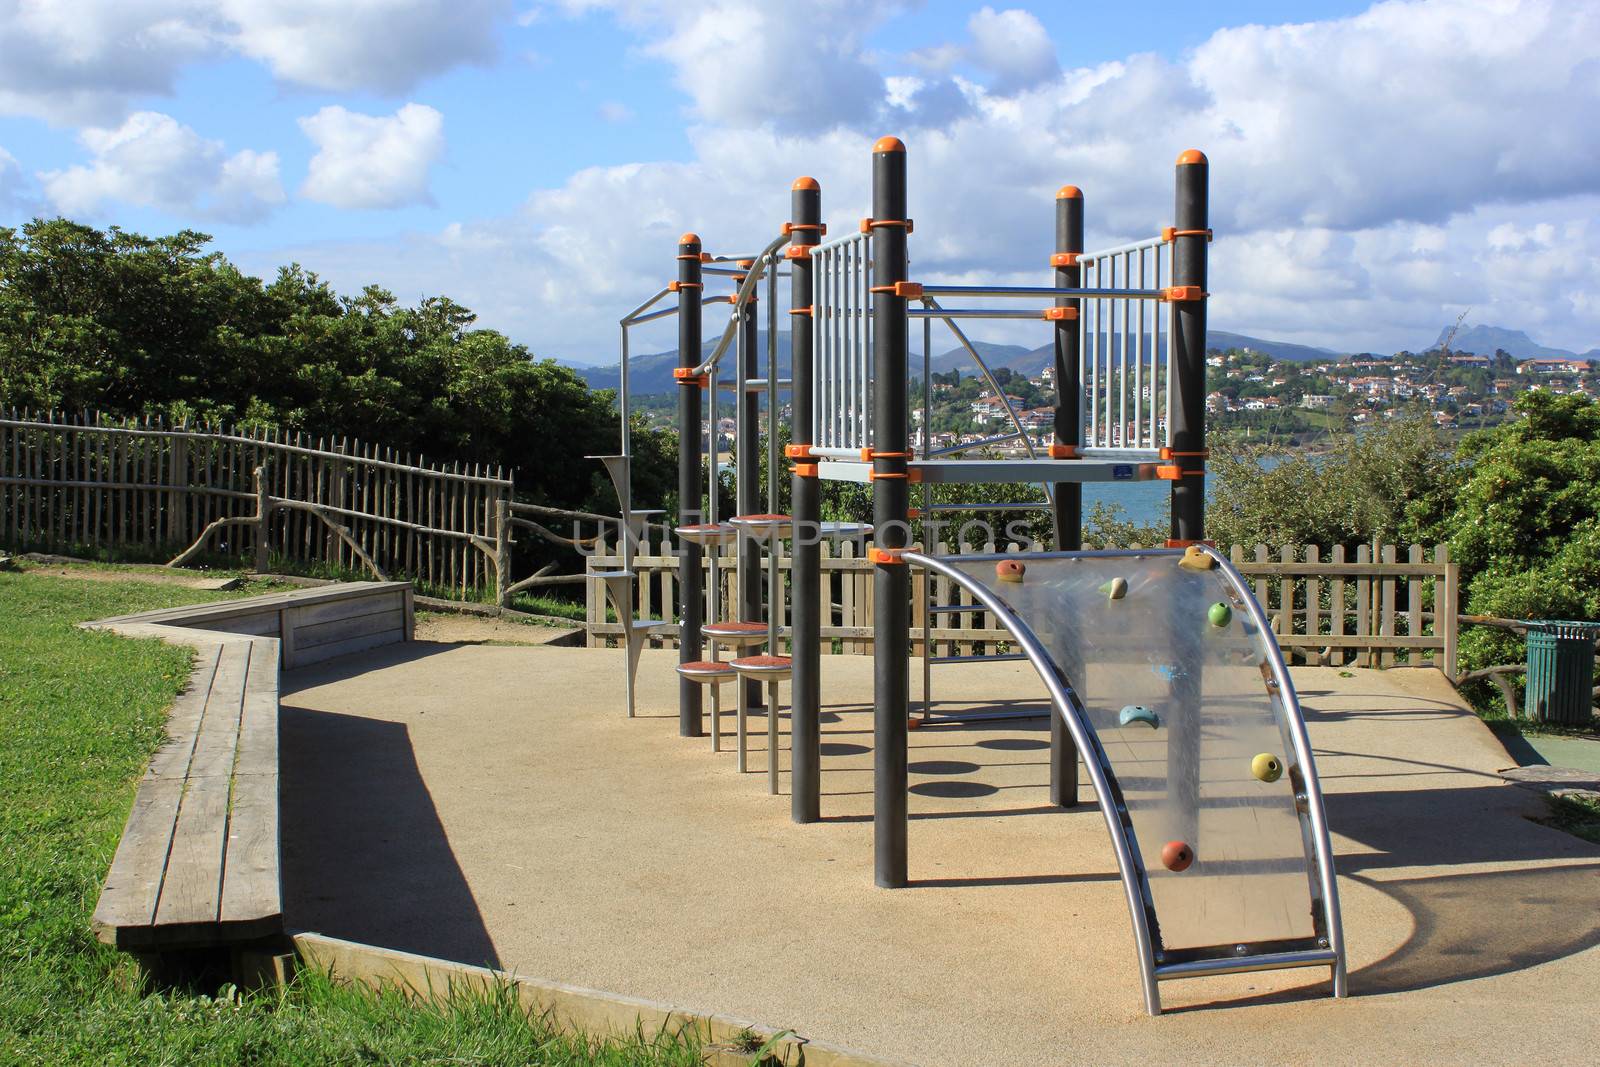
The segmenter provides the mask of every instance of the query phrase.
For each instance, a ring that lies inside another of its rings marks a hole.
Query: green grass
[[[1566,794],[1549,796],[1549,816],[1539,822],[1572,834],[1592,843],[1600,844],[1600,797],[1589,795]]]
[[[0,852],[0,1064],[293,1064],[402,1063],[686,1066],[702,1062],[698,1044],[689,1034],[642,1034],[629,1041],[602,1041],[559,1034],[539,1018],[529,1019],[508,989],[456,997],[437,1007],[413,1003],[394,993],[371,995],[306,971],[281,992],[243,994],[230,986],[204,991],[148,988],[130,959],[98,943],[89,930],[89,917],[120,834],[143,764],[162,736],[164,710],[187,677],[190,653],[185,649],[75,629],[79,620],[251,594],[259,587],[226,594],[150,584],[57,579],[24,572],[0,574]]]

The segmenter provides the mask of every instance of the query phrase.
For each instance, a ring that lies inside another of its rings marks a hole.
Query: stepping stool
[[[768,775],[769,793],[776,796],[779,792],[778,717],[778,687],[780,682],[792,678],[792,660],[787,656],[759,655],[732,660],[729,665],[740,677],[765,683],[768,691],[767,709]],[[736,686],[739,695],[738,738],[740,770],[744,769],[746,744],[744,686]]]
[[[676,670],[682,678],[701,685],[710,687],[712,700],[711,715],[711,732],[713,752],[720,752],[720,688],[723,683],[737,680],[737,674],[730,664],[712,659],[708,661],[695,661],[677,664]]]

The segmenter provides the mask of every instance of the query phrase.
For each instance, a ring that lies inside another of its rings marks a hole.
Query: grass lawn
[[[485,994],[431,1007],[335,985],[317,974],[303,973],[282,993],[243,994],[231,987],[205,991],[148,989],[131,960],[94,940],[88,922],[146,760],[163,736],[164,711],[187,678],[190,653],[186,649],[77,630],[75,623],[99,617],[262,592],[262,585],[229,594],[144,583],[53,578],[23,572],[0,575],[0,858],[0,1064],[287,1064],[410,1063],[591,1065],[596,1064],[698,1065],[703,1057],[690,1037],[645,1034],[630,1042],[604,1042],[557,1034],[536,1018],[530,1020],[511,995]]]

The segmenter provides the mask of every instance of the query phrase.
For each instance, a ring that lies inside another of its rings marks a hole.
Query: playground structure
[[[1159,1013],[1161,980],[1293,967],[1330,967],[1334,995],[1344,996],[1346,967],[1329,838],[1311,750],[1292,683],[1258,603],[1231,565],[1203,542],[1208,161],[1193,149],[1178,157],[1175,223],[1155,237],[1096,252],[1084,251],[1084,196],[1072,185],[1057,192],[1052,286],[940,285],[909,280],[906,148],[894,137],[873,146],[873,210],[855,233],[825,241],[819,183],[803,177],[792,185],[792,220],[758,253],[712,257],[692,232],[679,239],[677,278],[621,320],[621,454],[603,458],[620,503],[623,570],[600,575],[624,630],[629,715],[640,652],[651,635],[676,631],[679,643],[679,734],[704,734],[703,690],[712,689],[712,746],[720,748],[722,684],[736,684],[739,771],[745,771],[746,714],[765,703],[769,791],[779,792],[778,682],[790,680],[791,818],[801,824],[820,819],[820,540],[827,535],[871,536],[874,571],[874,859],[876,884],[890,889],[907,885],[907,730],[916,724],[910,701],[911,566],[952,579],[978,604],[926,605],[927,613],[988,610],[1014,638],[1017,651],[975,658],[1028,660],[1050,695],[1050,804],[1076,806],[1080,753],[1114,848],[1132,921],[1148,1012]],[[628,330],[675,314],[678,320],[680,620],[634,619],[631,542],[648,513],[632,508]],[[1036,485],[1043,499],[991,506],[1003,510],[1048,508],[1057,551],[999,555],[924,555],[911,545],[911,519],[972,506],[935,502],[930,488],[939,483]],[[959,319],[1044,319],[1054,333],[1055,441],[1040,455]],[[940,451],[928,448],[931,330],[941,320],[1006,404],[1013,430],[977,443]],[[1116,553],[1081,552],[1082,482],[1158,480],[1171,483],[1172,537],[1162,549]],[[702,498],[703,389],[715,398],[726,383],[735,394],[737,515],[718,515],[717,403],[712,402],[708,507],[694,507]],[[874,504],[870,528],[821,523],[821,479],[869,483]],[[758,552],[792,540],[790,656],[780,656],[780,569],[770,565],[764,607]],[[923,321],[923,438],[915,448],[909,432],[908,344],[912,319]],[[777,514],[779,397],[791,393],[792,515]],[[777,283],[787,267],[792,377],[779,378]],[[734,310],[712,353],[702,360],[702,308],[726,300]],[[721,552],[735,548],[737,619],[719,620]],[[766,395],[768,488],[764,512],[759,498],[760,398]],[[1020,441],[1024,458],[965,457],[960,453]],[[931,715],[931,657],[924,656],[923,724],[960,723]],[[756,348],[760,282],[766,281],[765,373]],[[730,297],[705,296],[708,278],[733,280]],[[718,660],[717,645],[766,653]],[[945,308],[940,298],[1013,304]],[[731,383],[718,380],[729,348],[735,353]],[[911,509],[911,485],[922,485],[922,509]],[[712,596],[701,574],[707,552]],[[673,293],[677,306],[652,310]]]

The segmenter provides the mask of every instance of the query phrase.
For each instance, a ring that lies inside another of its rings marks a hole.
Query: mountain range
[[[1213,330],[1208,332],[1208,349],[1249,348],[1282,360],[1308,361],[1335,358],[1340,354],[1331,350]],[[668,393],[674,386],[672,371],[679,364],[676,350],[647,354],[633,354],[630,359],[630,394]],[[1038,375],[1053,359],[1053,345],[1034,348],[974,341],[974,346],[992,370],[1001,367],[1029,376]],[[957,347],[935,355],[929,362],[935,374],[958,370],[965,374],[977,374],[977,365],[963,348]],[[593,389],[616,388],[619,382],[619,368],[615,364],[600,366],[572,366]],[[779,334],[777,357],[780,377],[788,376],[790,367],[788,333]],[[766,338],[763,332],[757,342],[758,375],[765,376]],[[725,378],[731,376],[733,357],[731,350],[724,358],[718,373]],[[913,378],[921,375],[920,355],[913,351],[909,369]],[[702,345],[702,358],[708,357],[715,349],[715,341]]]
[[[1532,340],[1524,331],[1493,326],[1477,325],[1458,330],[1450,343],[1451,352],[1493,356],[1497,350],[1503,350],[1516,359],[1543,358],[1600,360],[1600,348],[1593,348],[1582,354],[1567,350],[1541,345]],[[1451,327],[1447,326],[1441,331],[1437,340],[1427,349],[1436,349],[1444,345],[1451,332]]]

